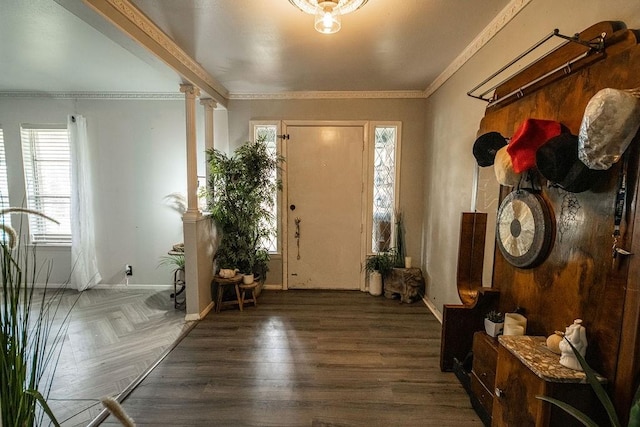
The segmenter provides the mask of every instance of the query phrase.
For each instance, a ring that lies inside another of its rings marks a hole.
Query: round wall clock
[[[518,190],[510,193],[502,202],[498,211],[496,232],[498,246],[505,259],[511,264],[520,268],[532,268],[544,261],[551,247],[553,239],[553,222],[547,204],[541,196],[525,190]]]

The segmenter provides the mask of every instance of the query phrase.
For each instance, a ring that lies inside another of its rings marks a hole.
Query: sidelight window
[[[279,129],[279,125],[274,123],[268,123],[262,124],[252,123],[253,131],[253,141],[260,141],[266,145],[268,153],[275,158],[279,155],[278,146],[278,141],[277,137]],[[269,208],[271,214],[271,218],[269,222],[269,226],[272,232],[268,238],[264,238],[261,244],[265,248],[271,253],[275,253],[279,252],[278,237],[278,195],[276,191],[272,196],[272,202]],[[273,171],[271,178],[275,184],[277,178],[277,171]]]
[[[393,247],[395,241],[394,226],[397,201],[397,159],[399,126],[373,125],[373,203],[372,210],[373,214],[371,251],[375,253],[388,250]]]

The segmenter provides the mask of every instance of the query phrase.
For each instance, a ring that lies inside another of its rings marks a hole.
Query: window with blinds
[[[7,172],[6,158],[4,145],[3,130],[4,129],[0,128],[0,209],[5,209],[10,206],[9,202]],[[10,227],[11,225],[11,215],[0,215],[0,223]],[[0,231],[0,238],[2,241],[6,241],[5,234],[1,229]]]
[[[22,124],[21,129],[21,135],[28,208],[39,211],[57,220],[59,224],[34,215],[29,215],[29,227],[31,243],[62,244],[71,244],[70,218],[71,186],[71,164],[69,134],[65,125],[42,125]]]

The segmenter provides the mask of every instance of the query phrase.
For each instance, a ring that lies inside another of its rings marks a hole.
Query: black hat
[[[604,171],[594,170],[587,167],[578,157],[578,136],[567,133],[563,133],[550,139],[536,151],[536,165],[539,171],[547,180],[557,184],[562,188],[569,192],[578,193],[588,190],[598,179]]]
[[[493,165],[496,153],[499,149],[507,145],[507,140],[499,132],[489,132],[478,137],[475,142],[473,148],[473,154],[477,162],[480,167],[485,167]]]

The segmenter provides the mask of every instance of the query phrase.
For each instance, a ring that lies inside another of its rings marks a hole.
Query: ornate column
[[[183,227],[185,250],[186,311],[186,320],[200,320],[214,307],[211,297],[211,282],[213,275],[213,262],[214,240],[210,219],[202,215],[198,208],[197,197],[197,144],[196,139],[195,100],[200,90],[189,84],[182,84],[180,89],[185,95],[186,131],[187,159],[187,210],[183,216]]]
[[[181,84],[180,89],[185,95],[186,131],[187,155],[187,210],[184,216],[192,218],[198,218],[200,214],[197,201],[197,188],[198,184],[197,175],[197,152],[196,129],[195,106],[195,99],[200,93],[199,89],[190,84]]]

